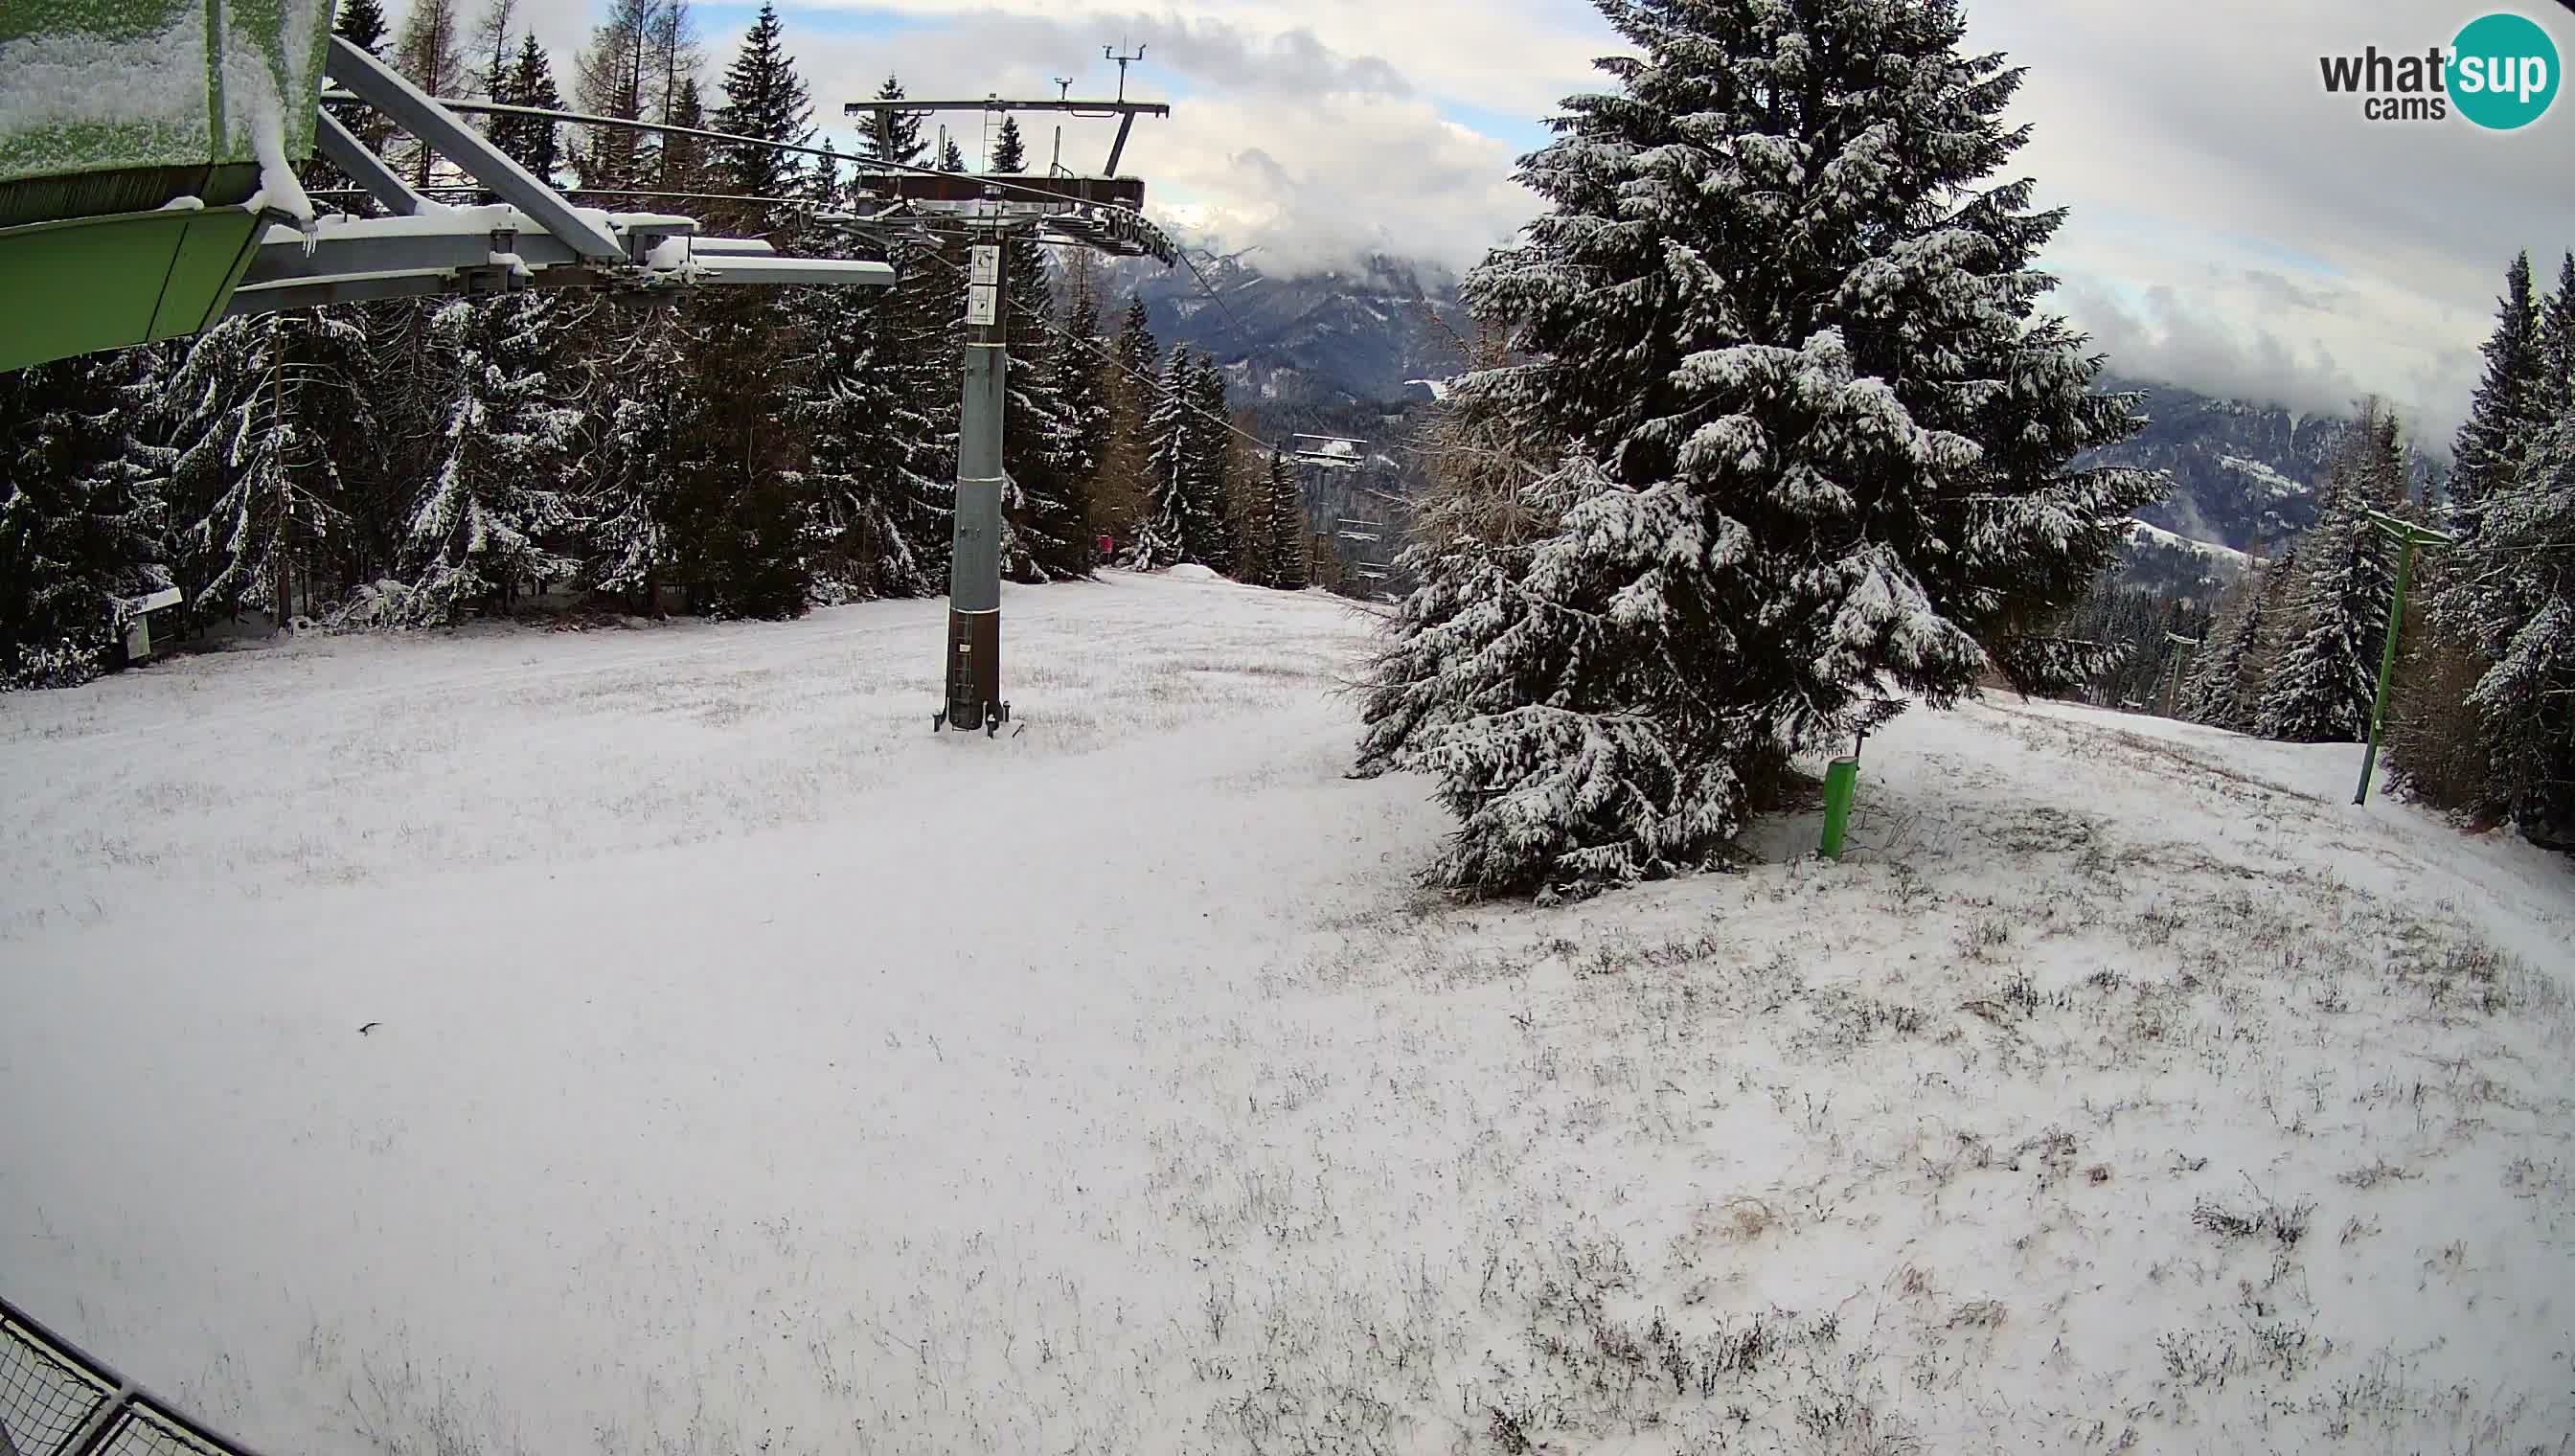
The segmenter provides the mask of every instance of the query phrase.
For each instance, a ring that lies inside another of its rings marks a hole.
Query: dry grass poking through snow
[[[790,627],[329,645],[246,662],[189,663],[0,708],[0,769],[23,812],[0,832],[0,1104],[43,1111],[0,1127],[0,1280],[65,1331],[280,1456],[916,1452],[1692,1453],[2563,1451],[2574,1424],[2574,883],[2562,864],[2338,793],[2351,755],[2039,708],[1912,715],[1869,742],[1852,858],[1813,862],[1811,818],[1765,829],[1768,864],[1561,907],[1444,908],[1406,884],[1444,826],[1417,782],[1344,780],[1347,706],[1328,695],[1365,627],[1325,601],[1123,577],[1010,598],[1024,738],[932,739],[926,718],[937,603],[842,609]]]
[[[1201,1230],[1227,1313],[1204,1358],[1242,1392],[1212,1395],[1252,1451],[1502,1451],[2561,1450],[2575,1419],[2564,1331],[2575,1302],[2568,1233],[2575,1042],[2562,961],[2543,974],[2442,896],[2479,867],[2426,838],[2370,837],[2370,863],[2400,862],[2417,898],[2368,893],[2336,872],[2356,831],[2337,806],[2238,768],[2045,718],[1985,710],[1914,726],[1875,756],[1867,831],[1891,842],[1838,867],[1806,860],[1620,894],[1572,910],[1439,912],[1387,919],[1272,978],[1271,992],[1348,1030],[1251,1051],[1250,1090],[1172,1149],[1167,1215]],[[2228,815],[2260,824],[2239,841],[2216,827]]]

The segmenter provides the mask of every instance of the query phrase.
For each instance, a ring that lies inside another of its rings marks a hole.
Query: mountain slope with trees
[[[965,246],[951,234],[869,243],[815,219],[856,202],[839,158],[501,115],[487,124],[501,149],[591,203],[686,208],[722,230],[770,238],[790,253],[883,258],[901,275],[890,290],[717,289],[653,298],[538,293],[354,305],[231,321],[196,339],[14,376],[1,394],[0,548],[25,565],[0,603],[0,685],[73,682],[109,663],[122,599],[161,581],[183,588],[190,630],[248,617],[271,626],[427,627],[529,606],[787,618],[815,603],[945,592],[959,411]],[[1009,246],[1008,572],[1023,582],[1075,579],[1154,533],[1149,471],[1163,446],[1181,462],[1158,507],[1184,524],[1179,539],[1145,554],[1302,584],[1309,565],[1275,566],[1280,505],[1266,446],[1233,436],[1232,378],[1197,354],[1176,352],[1171,388],[1141,300],[1089,260],[1070,269],[1025,238]],[[687,0],[615,0],[566,75],[581,108],[801,146],[815,140],[812,100],[781,16],[764,5],[712,80]],[[436,92],[475,91],[515,105],[559,105],[555,66],[511,0],[492,0],[477,21],[450,0],[421,0],[392,39],[373,0],[350,0],[338,27]],[[920,164],[929,154],[916,118],[899,118],[849,160]],[[455,174],[403,137],[379,138],[419,186],[446,189]],[[310,180],[340,207],[371,206],[324,163]],[[1014,121],[992,161],[1007,172],[1028,160]],[[1261,519],[1257,554],[1236,539]]]

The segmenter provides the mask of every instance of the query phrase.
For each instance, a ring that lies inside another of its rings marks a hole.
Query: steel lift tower
[[[1116,256],[1151,256],[1171,267],[1179,257],[1171,240],[1143,217],[1144,183],[1116,173],[1136,116],[1169,116],[1169,105],[1125,100],[1122,63],[1121,95],[1116,100],[1006,100],[994,95],[978,101],[859,101],[845,105],[845,115],[872,118],[881,136],[889,132],[895,114],[1050,112],[1118,120],[1119,128],[1103,173],[949,174],[916,169],[874,171],[864,159],[853,186],[888,205],[864,224],[880,231],[900,225],[939,238],[968,240],[967,313],[948,629],[943,661],[946,701],[934,717],[934,730],[982,728],[992,736],[1012,716],[1001,683],[1000,560],[1006,480],[1003,452],[1009,333],[1014,309],[1029,316],[1029,327],[1048,327],[1042,315],[1009,295],[1008,246],[1017,239],[1089,248]]]

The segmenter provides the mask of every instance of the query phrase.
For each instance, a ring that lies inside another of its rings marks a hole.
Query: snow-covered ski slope
[[[931,734],[941,603],[839,608],[799,623],[338,641],[166,663],[77,691],[0,700],[0,1289],[124,1368],[275,1454],[386,1453],[2556,1450],[2575,1421],[2574,885],[2563,863],[2513,842],[2464,838],[2398,802],[2348,805],[2355,754],[2009,701],[1910,717],[1868,745],[1850,860],[1800,860],[1812,816],[1763,828],[1771,863],[1552,908],[1439,906],[1407,883],[1444,826],[1419,780],[1344,780],[1364,620],[1327,598],[1120,575],[1007,597],[1012,737]]]

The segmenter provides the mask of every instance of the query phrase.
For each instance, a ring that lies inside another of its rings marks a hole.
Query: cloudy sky
[[[1972,40],[2030,68],[2017,114],[2036,128],[2016,167],[2074,215],[2046,260],[2064,281],[2058,303],[2127,372],[2305,408],[2336,408],[2367,391],[2404,401],[2438,432],[2456,420],[2474,380],[2504,261],[2524,247],[2551,260],[2575,244],[2575,94],[2523,133],[2363,121],[2356,98],[2323,93],[2317,57],[2365,47],[2417,55],[2491,8],[2512,8],[2546,25],[2575,64],[2575,14],[2555,0],[1968,0]],[[1157,209],[1213,231],[1275,270],[1322,266],[1370,249],[1463,267],[1530,214],[1534,203],[1509,177],[1560,97],[1599,85],[1589,61],[1620,44],[1585,0],[874,0],[783,3],[791,44],[826,120],[897,70],[913,96],[1053,95],[1061,77],[1081,96],[1115,89],[1103,45],[1146,46],[1129,93],[1174,104],[1172,119],[1141,121],[1125,169],[1148,177]],[[590,0],[519,0],[560,57],[578,48],[593,17]],[[696,16],[714,65],[729,55],[756,7],[698,0]],[[1092,123],[1071,122],[1063,139],[1069,164],[1096,169],[1107,139]],[[976,117],[956,117],[970,159],[985,143]],[[1040,158],[1054,147],[1054,121],[1029,127]]]

